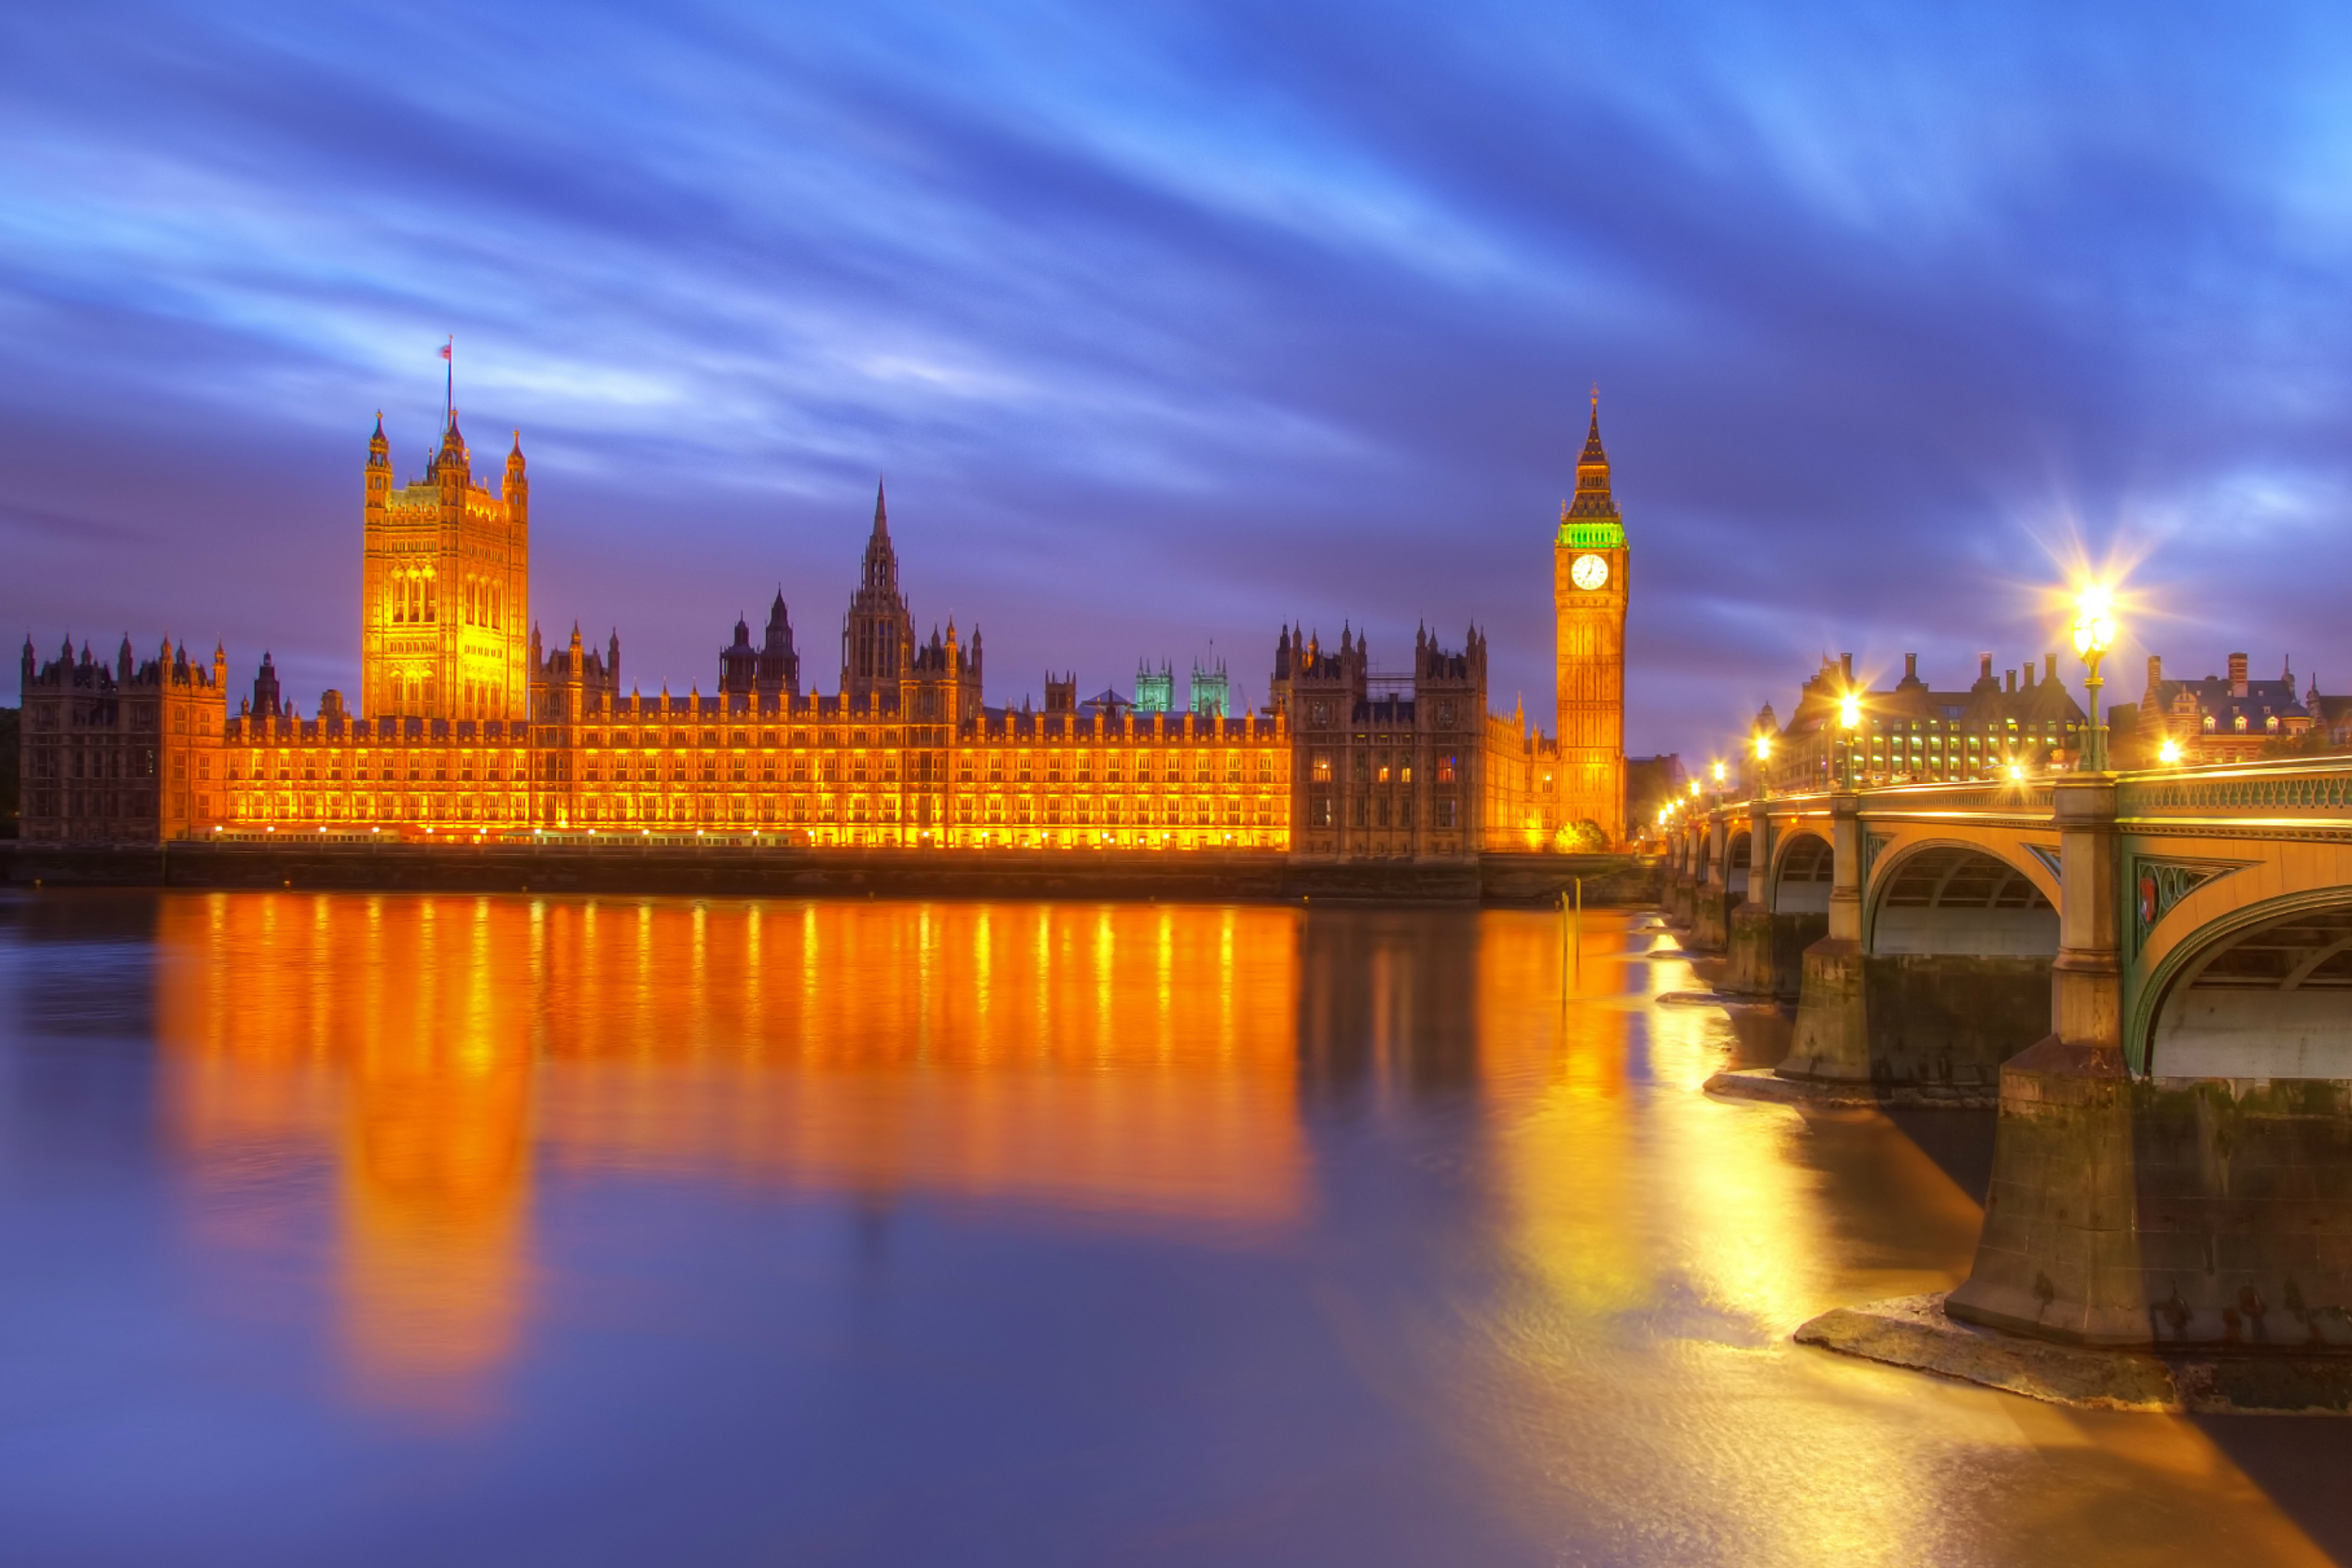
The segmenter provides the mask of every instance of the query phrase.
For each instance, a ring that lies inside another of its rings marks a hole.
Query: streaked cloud
[[[1214,643],[1255,690],[1278,620],[1366,626],[1392,659],[1417,624],[1490,626],[1498,706],[1549,695],[1548,541],[1596,378],[1636,552],[1633,744],[1704,752],[1834,650],[1886,667],[1915,647],[1938,678],[2049,647],[2050,545],[2136,557],[2152,637],[2189,665],[2266,638],[2351,668],[2332,584],[2346,576],[2352,138],[2346,24],[2329,8],[1740,6],[1695,0],[1658,6],[847,7],[89,5],[0,19],[0,418],[12,473],[0,612],[47,647],[68,624],[227,637],[241,671],[270,645],[299,691],[352,684],[357,459],[376,407],[413,464],[438,426],[442,337],[458,337],[458,400],[485,468],[519,426],[534,465],[537,608],[552,624],[619,622],[634,672],[680,689],[699,680],[751,586],[782,580],[817,665],[851,580],[876,474],[887,471],[918,619],[982,619],[1003,691],[1074,664],[1089,689]]]

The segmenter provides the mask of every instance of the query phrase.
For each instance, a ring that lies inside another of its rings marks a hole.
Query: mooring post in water
[[[1574,954],[1574,978],[1580,991],[1581,952],[1581,876],[1573,879],[1574,893],[1572,943]]]

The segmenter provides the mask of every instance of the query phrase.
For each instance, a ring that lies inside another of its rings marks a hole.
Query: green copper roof
[[[1621,522],[1614,520],[1562,521],[1555,543],[1561,547],[1592,549],[1621,549],[1626,546],[1625,534]]]

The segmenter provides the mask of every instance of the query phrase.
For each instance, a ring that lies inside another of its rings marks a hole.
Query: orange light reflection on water
[[[1283,909],[635,901],[229,894],[163,901],[161,1030],[171,1063],[168,1122],[197,1175],[205,1238],[247,1248],[282,1245],[301,1169],[331,1167],[336,1278],[350,1364],[365,1399],[462,1412],[515,1349],[532,1298],[531,1187],[542,1170],[695,1174],[791,1189],[1008,1200],[1150,1223],[1263,1229],[1297,1220],[1307,1193],[1296,1103],[1297,915]]]

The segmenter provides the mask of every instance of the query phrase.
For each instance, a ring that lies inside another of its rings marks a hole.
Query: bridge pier
[[[1664,912],[1668,924],[1687,931],[1691,925],[1695,908],[1696,880],[1694,868],[1696,827],[1686,825],[1677,830],[1672,876],[1668,881],[1664,896]]]
[[[1896,914],[1942,915],[1934,908],[1882,914],[1876,937],[1865,941],[1865,832],[1857,795],[1841,794],[1832,800],[1833,871],[1827,934],[1802,952],[1792,1049],[1777,1071],[1781,1078],[1916,1094],[1925,1099],[1989,1100],[1995,1094],[2002,1063],[2048,1028],[2053,960],[2031,951],[2014,951],[2017,932],[1997,921],[2018,911],[1965,910],[1979,923],[1958,934],[1973,951],[1939,951],[1934,927],[1911,929],[1908,946],[1894,928]],[[1747,964],[1754,971],[1763,942],[1781,934],[1749,916]],[[1921,896],[1932,906],[1952,877],[1949,869],[1925,881],[1937,890]]]
[[[1802,944],[1796,944],[1783,963],[1775,941],[1776,926],[1770,903],[1773,841],[1768,807],[1760,798],[1748,805],[1748,868],[1743,897],[1728,912],[1725,942],[1728,960],[1722,989],[1739,994],[1768,997],[1797,994]]]
[[[1695,888],[1689,934],[1684,945],[1692,951],[1710,953],[1722,952],[1727,944],[1727,888],[1726,871],[1727,824],[1710,814],[1702,826],[1700,866]]]
[[[1867,1083],[1873,1079],[1862,942],[1861,834],[1858,795],[1843,790],[1831,796],[1832,871],[1826,934],[1804,950],[1801,964],[1800,1000],[1790,1051],[1778,1072],[1784,1077],[1842,1083]]]
[[[1961,1321],[2088,1346],[2302,1350],[2352,1346],[2352,1083],[2342,1080],[2134,1078],[2123,1039],[2122,893],[2115,780],[2092,774],[2060,783],[2055,796],[2063,860],[2061,951],[2053,971],[2051,1033],[2001,1068],[2000,1120],[1983,1231],[1969,1279],[1947,1299],[1946,1313]]]

